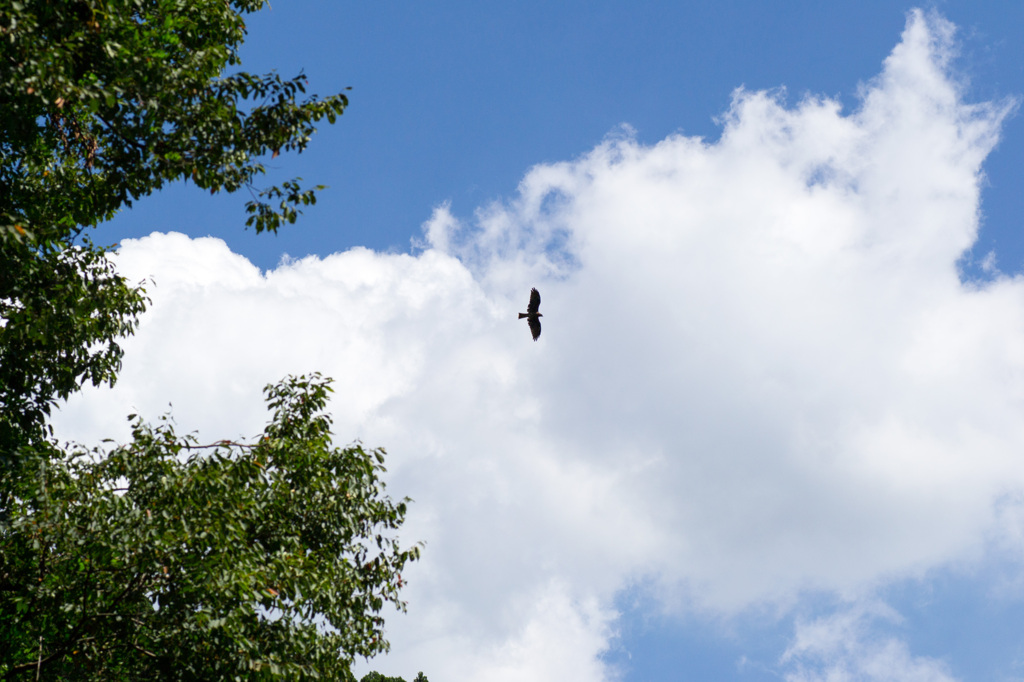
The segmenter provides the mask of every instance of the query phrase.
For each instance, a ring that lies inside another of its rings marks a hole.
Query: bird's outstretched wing
[[[541,301],[541,298],[539,292],[536,288],[532,288],[530,299],[527,310],[528,314],[534,314],[538,312]],[[539,334],[540,327],[538,323],[534,336],[536,338]],[[531,323],[531,329],[533,329],[533,325]]]
[[[538,317],[528,317],[528,323],[534,342],[538,339],[541,334],[541,323]]]

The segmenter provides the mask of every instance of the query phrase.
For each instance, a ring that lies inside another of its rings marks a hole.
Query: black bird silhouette
[[[539,311],[541,300],[540,294],[536,288],[532,288],[530,299],[527,309],[527,313],[518,313],[518,319],[527,318],[529,327],[534,341],[538,339],[541,334],[541,324],[539,318],[543,316]]]

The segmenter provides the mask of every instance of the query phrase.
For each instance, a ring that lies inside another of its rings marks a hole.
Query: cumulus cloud
[[[977,237],[983,160],[996,143],[1009,103],[966,104],[949,70],[954,29],[939,17],[915,12],[879,76],[864,84],[860,108],[845,114],[837,101],[810,96],[789,107],[782,92],[736,91],[717,142],[677,135],[645,147],[623,132],[578,159],[530,169],[514,197],[461,220],[442,205],[424,227],[425,240],[413,256],[359,250],[289,261],[264,274],[216,240],[161,233],[124,243],[117,257],[122,273],[152,282],[153,305],[128,349],[121,379],[114,391],[89,391],[71,400],[56,421],[63,436],[85,440],[126,435],[122,416],[133,410],[155,418],[171,403],[179,425],[214,439],[257,433],[265,419],[259,389],[286,374],[319,370],[336,379],[333,415],[338,436],[389,448],[391,491],[415,499],[405,537],[427,542],[422,563],[410,573],[410,615],[389,620],[395,653],[383,664],[406,676],[421,668],[449,679],[558,680],[606,678],[598,657],[613,635],[612,597],[632,579],[651,579],[679,603],[729,614],[761,602],[787,603],[806,589],[850,592],[981,552],[984,539],[1024,488],[1024,422],[1024,280],[1000,275],[986,284],[962,284],[955,264]],[[533,285],[543,292],[544,336],[535,344],[517,317]]]

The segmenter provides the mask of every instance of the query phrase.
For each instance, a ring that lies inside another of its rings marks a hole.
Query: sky
[[[61,436],[87,442],[128,437],[126,414],[173,414],[180,428],[210,439],[254,436],[267,420],[259,389],[287,374],[320,371],[336,380],[331,409],[339,446],[356,439],[388,449],[388,492],[414,500],[401,538],[425,543],[422,560],[406,574],[408,613],[385,614],[392,652],[363,666],[410,679],[421,669],[435,682],[581,680],[924,681],[1024,680],[1024,261],[1021,97],[1024,93],[1024,8],[1017,3],[789,2],[724,1],[716,3],[625,2],[365,4],[282,2],[251,19],[242,63],[252,71],[306,72],[313,90],[326,94],[350,86],[351,108],[301,155],[277,157],[273,178],[328,184],[316,206],[276,236],[245,232],[242,196],[211,197],[182,184],[148,198],[97,231],[96,242],[120,243],[116,265],[131,281],[145,280],[152,299],[114,389],[90,389],[71,399],[55,419]],[[533,286],[542,291],[543,335],[535,344],[517,317]]]

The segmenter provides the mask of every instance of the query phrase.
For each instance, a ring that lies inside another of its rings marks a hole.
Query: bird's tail
[[[524,313],[519,313],[518,315],[518,319],[520,319],[528,317],[528,314]]]

